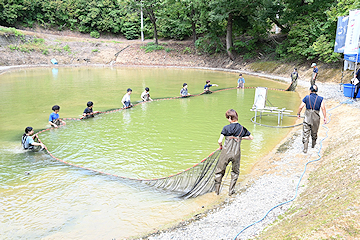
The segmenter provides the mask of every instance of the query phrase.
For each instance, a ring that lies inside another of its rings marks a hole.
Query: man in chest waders
[[[244,127],[238,123],[238,115],[236,111],[230,108],[225,115],[230,124],[223,127],[220,137],[218,141],[220,148],[222,149],[218,163],[215,170],[215,192],[218,196],[220,193],[221,182],[225,172],[226,168],[229,163],[232,162],[232,166],[231,179],[229,190],[229,195],[235,194],[235,187],[240,171],[239,169],[240,167],[241,150],[240,146],[242,140],[252,140],[253,137],[249,131]],[[223,147],[222,142],[225,136],[225,142]]]
[[[298,118],[300,118],[300,114],[304,106],[306,106],[305,117],[303,123],[303,139],[302,139],[304,146],[303,153],[307,153],[310,134],[312,139],[312,148],[314,148],[316,144],[317,137],[317,133],[319,128],[320,122],[320,116],[319,112],[321,107],[324,118],[324,123],[326,123],[326,113],[325,104],[322,97],[318,96],[317,93],[318,89],[316,85],[312,85],[310,88],[310,94],[305,97],[299,107],[297,114]]]

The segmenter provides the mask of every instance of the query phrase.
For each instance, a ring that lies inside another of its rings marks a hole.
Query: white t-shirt
[[[130,102],[130,95],[126,93],[123,97],[122,100],[122,102]]]

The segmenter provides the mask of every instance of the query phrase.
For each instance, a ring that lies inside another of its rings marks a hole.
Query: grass
[[[145,53],[147,53],[159,50],[163,50],[164,48],[165,47],[159,44],[157,46],[154,42],[150,42],[145,45],[140,47],[140,48],[145,50]]]

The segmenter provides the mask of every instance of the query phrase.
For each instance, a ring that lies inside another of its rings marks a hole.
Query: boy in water
[[[87,109],[86,107],[83,113],[83,118],[87,118],[94,117],[94,114],[98,114],[99,112],[97,111],[93,112],[93,103],[94,102],[91,101],[87,102]]]
[[[130,96],[132,92],[132,90],[133,89],[129,88],[128,87],[127,92],[123,97],[121,103],[122,101],[123,107],[124,108],[128,108],[132,107],[130,99]]]
[[[210,80],[207,80],[205,85],[204,88],[204,93],[212,93],[209,89],[211,88],[209,87],[215,86],[219,86],[216,84],[210,84]]]
[[[150,97],[149,90],[148,86],[147,88],[146,86],[145,90],[141,95],[141,99],[144,101],[153,101]]]
[[[244,88],[245,80],[243,76],[241,75],[243,74],[239,74],[238,83],[237,89],[238,88],[242,88],[243,89]]]
[[[222,150],[220,156],[219,161],[215,169],[215,192],[218,196],[220,193],[220,188],[222,179],[225,173],[226,168],[230,161],[232,162],[232,166],[231,179],[229,190],[229,195],[235,194],[235,186],[240,172],[239,169],[240,168],[241,150],[240,146],[242,140],[253,140],[253,137],[249,131],[244,127],[238,123],[238,116],[237,112],[233,109],[229,109],[225,115],[230,124],[223,127],[218,143]],[[225,142],[223,147],[222,142],[225,136]]]
[[[188,93],[187,84],[188,83],[184,83],[183,86],[183,87],[180,91],[181,98],[182,97],[186,97],[190,96],[190,93]]]
[[[25,151],[26,150],[35,150],[35,146],[42,146],[40,147],[45,148],[45,145],[41,143],[35,142],[34,140],[35,136],[31,136],[35,133],[34,132],[32,127],[27,127],[26,126],[24,135],[22,137],[22,145]]]
[[[49,119],[49,124],[54,127],[56,128],[62,124],[63,125],[67,124],[62,120],[59,118],[59,114],[58,113],[60,109],[60,106],[56,105],[55,104],[52,108],[52,109],[54,112],[50,114]]]

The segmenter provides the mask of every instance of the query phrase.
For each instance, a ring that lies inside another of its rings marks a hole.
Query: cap
[[[128,88],[127,91],[128,92],[132,91],[132,89],[130,88]]]
[[[147,91],[149,91],[149,88],[147,87],[144,89]]]
[[[184,87],[188,84],[186,83],[184,83],[183,86]]]
[[[206,83],[209,83],[210,81],[211,80],[207,80]]]
[[[316,63],[312,63],[311,67],[317,66],[317,64]]]

